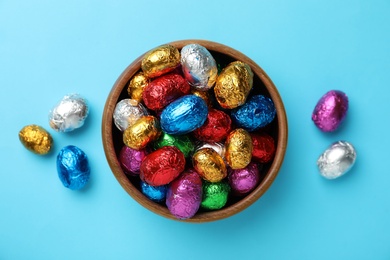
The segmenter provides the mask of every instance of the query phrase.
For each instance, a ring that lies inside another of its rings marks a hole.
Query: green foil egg
[[[155,150],[165,146],[174,146],[180,150],[184,155],[185,157],[189,157],[192,153],[193,152],[195,147],[193,143],[189,137],[185,135],[180,135],[174,136],[176,135],[170,135],[166,133],[163,133],[159,139],[155,142],[153,146]]]
[[[226,203],[228,199],[229,191],[230,193],[230,188],[229,184],[225,181],[224,181],[213,183],[205,181],[203,183],[203,196],[201,204],[201,207],[204,209],[211,210],[215,210],[220,209],[225,206]]]

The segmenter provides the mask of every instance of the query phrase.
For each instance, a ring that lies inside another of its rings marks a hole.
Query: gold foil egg
[[[139,150],[144,148],[152,141],[157,140],[161,133],[160,125],[158,119],[153,116],[144,116],[137,120],[134,124],[130,126],[124,131],[123,136],[123,141],[125,145],[133,149]]]
[[[50,134],[43,128],[37,125],[29,125],[22,128],[22,129],[19,133],[19,138],[24,147],[32,152],[33,152],[40,155],[44,155],[48,153],[53,145],[53,140]]]
[[[211,108],[212,106],[212,101],[210,93],[207,91],[203,91],[193,88],[191,90],[191,94],[192,94],[201,98],[205,101],[208,107]]]
[[[173,70],[180,65],[180,53],[177,48],[171,45],[167,44],[166,45],[162,45],[146,53],[142,61],[141,67],[146,77],[151,78],[157,77]]]
[[[134,99],[141,103],[142,99],[142,96],[144,88],[149,84],[149,79],[145,76],[143,72],[140,72],[133,76],[133,77],[129,83],[127,90],[128,94],[132,100],[133,99]]]
[[[235,108],[244,104],[251,89],[253,84],[253,73],[250,67],[245,63],[238,61],[236,61],[231,63],[223,69],[217,79],[216,84],[214,88],[215,96],[218,102],[223,108],[227,109],[231,109]]]
[[[241,128],[239,128],[232,131],[228,136],[225,144],[226,148],[225,158],[229,166],[233,169],[240,169],[244,168],[251,162],[253,146],[251,137],[249,133],[245,130]]]
[[[192,160],[193,160],[193,166],[200,176],[204,179],[210,182],[219,182],[227,176],[227,169],[225,163],[223,159],[214,149],[210,148],[203,148],[194,153]]]

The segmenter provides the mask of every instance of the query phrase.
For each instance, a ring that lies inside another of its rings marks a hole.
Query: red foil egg
[[[143,92],[143,99],[144,103],[149,109],[154,110],[160,110],[181,96],[186,95],[190,93],[190,86],[184,78],[178,74],[167,74],[157,78],[148,84],[145,88]]]
[[[205,123],[199,128],[194,131],[194,135],[198,140],[210,142],[219,142],[225,139],[229,133],[231,129],[231,120],[229,116],[222,111],[215,109],[209,109],[208,115]]]
[[[263,163],[267,163],[272,160],[275,154],[275,143],[273,138],[267,134],[265,133],[260,133],[256,134],[249,134],[251,135],[253,144],[252,159],[258,162]]]
[[[171,146],[165,146],[151,153],[144,158],[141,164],[140,171],[140,176],[141,180],[142,180],[150,185],[155,186],[165,185],[169,183],[175,179],[185,168],[186,163],[184,155],[178,148]]]

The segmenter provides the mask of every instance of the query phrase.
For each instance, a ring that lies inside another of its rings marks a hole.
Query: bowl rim
[[[133,185],[124,172],[121,167],[115,152],[112,133],[113,121],[113,113],[120,95],[130,79],[134,75],[140,70],[142,60],[146,52],[133,61],[120,75],[114,84],[108,96],[104,107],[102,121],[102,136],[103,146],[106,158],[112,172],[120,184],[127,193],[140,204],[154,213],[172,220],[196,223],[215,221],[226,218],[236,214],[242,211],[251,205],[256,201],[266,192],[273,182],[278,174],[283,162],[287,146],[288,136],[288,124],[285,109],[280,95],[275,85],[262,68],[251,59],[242,53],[230,47],[213,41],[194,39],[180,40],[167,43],[176,47],[180,50],[184,46],[193,43],[200,44],[210,51],[217,52],[229,56],[234,59],[247,63],[251,68],[254,74],[258,76],[266,88],[274,103],[277,112],[278,128],[276,152],[272,163],[266,175],[256,188],[243,199],[225,208],[219,210],[199,213],[191,218],[182,220],[174,217],[167,208],[146,198],[138,188]]]

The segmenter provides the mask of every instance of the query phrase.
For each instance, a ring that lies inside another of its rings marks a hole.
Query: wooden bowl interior
[[[204,211],[200,209],[194,217],[181,221],[192,222],[203,222],[219,220],[233,215],[243,210],[255,202],[269,188],[276,176],[282,164],[287,144],[287,121],[284,106],[279,94],[275,86],[263,70],[254,62],[243,54],[229,47],[214,42],[199,40],[186,40],[169,43],[180,49],[184,46],[191,43],[197,43],[207,48],[218,63],[223,67],[233,61],[239,60],[249,64],[254,74],[253,89],[250,95],[257,94],[262,94],[271,97],[276,107],[277,116],[273,122],[264,130],[274,138],[276,146],[276,153],[272,163],[265,164],[261,171],[261,181],[257,188],[244,197],[230,197],[227,205],[222,209],[215,211]],[[103,144],[107,160],[113,173],[121,185],[128,193],[132,197],[143,206],[156,213],[167,218],[178,220],[169,211],[164,203],[157,203],[150,200],[141,193],[140,188],[139,178],[128,177],[121,168],[118,158],[119,152],[123,146],[122,133],[115,126],[113,122],[113,112],[116,105],[122,99],[129,98],[127,92],[127,86],[133,75],[140,71],[141,62],[144,55],[142,55],[128,66],[115,83],[107,99],[103,114],[102,127],[102,134]]]

